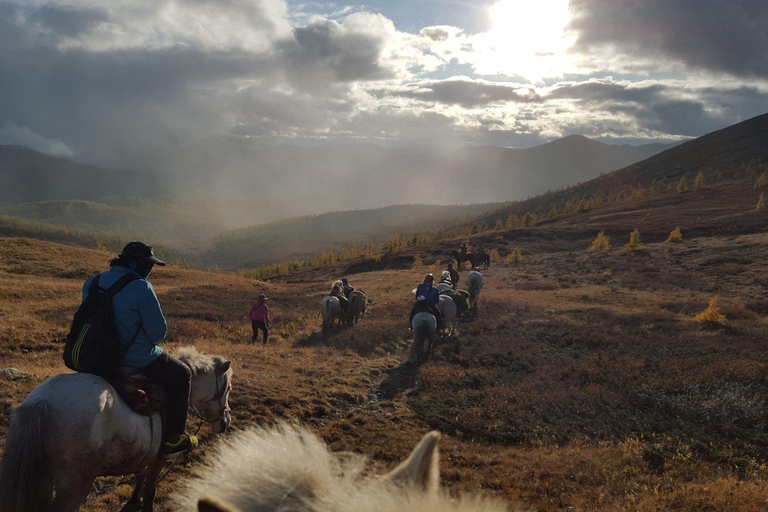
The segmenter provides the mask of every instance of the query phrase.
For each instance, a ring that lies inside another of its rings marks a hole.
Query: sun
[[[489,8],[488,12],[493,28],[484,34],[483,56],[477,64],[479,73],[517,75],[536,81],[544,77],[559,75],[564,64],[565,52],[572,42],[565,30],[571,18],[567,0],[500,0]]]

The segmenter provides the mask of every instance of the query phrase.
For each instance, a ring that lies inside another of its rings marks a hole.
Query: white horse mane
[[[194,346],[185,346],[179,348],[176,352],[176,357],[188,366],[191,370],[193,375],[209,373],[221,364],[225,360],[219,356],[212,356],[200,353],[198,351]]]
[[[308,430],[294,425],[282,424],[271,428],[255,428],[240,432],[221,442],[204,465],[195,470],[195,476],[183,484],[183,489],[171,498],[178,510],[191,511],[199,510],[225,512],[379,512],[383,511],[400,512],[500,512],[508,510],[505,504],[495,500],[476,498],[461,498],[454,500],[438,489],[437,443],[440,435],[433,432],[426,436],[406,461],[386,477],[364,476],[368,459],[354,454],[333,454],[321,440]]]

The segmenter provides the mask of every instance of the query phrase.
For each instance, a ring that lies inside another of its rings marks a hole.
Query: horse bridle
[[[231,408],[221,403],[221,398],[225,395],[228,390],[228,385],[220,389],[219,382],[219,372],[214,368],[214,373],[217,392],[211,399],[203,401],[202,403],[208,403],[216,401],[219,403],[221,411],[218,416],[212,419],[208,419],[202,416],[190,402],[189,407],[195,416],[203,422],[212,423],[222,420],[227,413],[231,412]],[[192,367],[185,363],[190,369],[192,372]]]

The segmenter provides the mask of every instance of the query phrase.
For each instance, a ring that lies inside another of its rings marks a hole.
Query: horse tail
[[[48,417],[48,407],[46,402],[40,401],[28,405],[22,404],[13,413],[0,468],[0,509],[4,512],[30,512],[47,510],[52,499],[52,485],[44,465],[45,461],[44,446],[46,417]]]

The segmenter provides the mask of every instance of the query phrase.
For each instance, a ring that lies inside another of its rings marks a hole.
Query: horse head
[[[202,421],[208,423],[213,433],[220,433],[226,430],[231,422],[230,408],[228,404],[228,398],[232,388],[231,381],[232,373],[231,362],[220,357],[200,354],[194,347],[181,347],[176,356],[189,367],[192,373],[192,382],[190,394],[190,405],[195,415]]]
[[[426,510],[450,512],[500,512],[510,510],[505,503],[487,497],[477,496],[454,499],[440,489],[439,458],[439,433],[427,433],[404,462],[385,475],[376,475],[364,470],[369,463],[362,455],[341,457],[331,452],[326,444],[307,428],[283,423],[271,428],[255,428],[239,432],[218,444],[208,465],[196,467],[194,478],[185,481],[180,492],[173,496],[174,509],[186,511],[221,512],[254,512],[270,510],[290,510],[296,512],[313,512],[335,510],[353,510],[359,512],[422,512]]]

